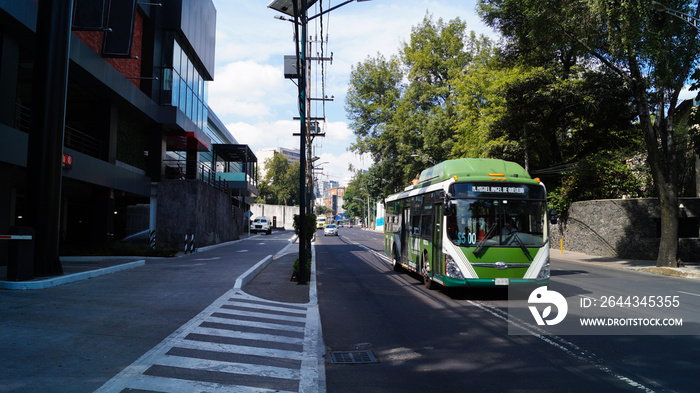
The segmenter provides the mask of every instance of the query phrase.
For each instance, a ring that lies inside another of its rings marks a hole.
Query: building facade
[[[123,239],[148,229],[157,230],[155,204],[163,206],[173,201],[158,199],[158,186],[169,181],[197,181],[200,187],[212,187],[228,195],[233,207],[245,210],[255,193],[255,156],[246,146],[238,144],[207,104],[207,84],[214,76],[216,10],[211,0],[162,0],[158,2],[75,0],[73,6],[63,144],[63,164],[60,197],[60,240],[62,250]],[[28,225],[24,218],[29,207],[27,163],[38,158],[30,154],[29,135],[32,131],[33,103],[38,90],[34,85],[35,49],[38,2],[34,0],[0,0],[0,174],[0,234],[7,233],[11,227]],[[0,264],[6,264],[7,244],[0,244]],[[170,191],[167,198],[179,198]]]
[[[279,147],[273,148],[264,148],[257,151],[256,154],[259,164],[259,176],[262,180],[265,176],[267,169],[265,166],[265,162],[272,159],[275,155],[280,154],[286,158],[289,163],[294,163],[292,162],[300,163],[300,153],[299,149],[294,149]]]

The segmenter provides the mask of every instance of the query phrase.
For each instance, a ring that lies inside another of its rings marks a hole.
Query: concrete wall
[[[660,215],[658,199],[625,199],[621,200],[597,200],[576,202],[571,205],[567,218],[550,227],[551,247],[560,248],[560,239],[564,239],[564,249],[594,255],[634,259],[656,260],[658,252],[660,231]],[[683,261],[697,261],[700,257],[700,237],[697,226],[700,215],[700,198],[681,198],[679,202],[685,207],[680,211],[681,227],[685,228],[679,240],[678,257]]]
[[[251,220],[259,216],[267,216],[272,220],[276,215],[277,229],[282,227],[288,230],[293,230],[293,217],[295,214],[299,214],[299,207],[297,206],[269,205],[263,204],[252,204],[251,209],[252,215]]]
[[[209,185],[196,180],[164,180],[158,184],[157,231],[157,247],[184,250],[184,240],[185,234],[195,234],[195,246],[200,247],[239,239],[244,227],[244,211],[232,205],[229,195]]]

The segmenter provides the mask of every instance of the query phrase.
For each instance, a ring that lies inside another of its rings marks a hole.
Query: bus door
[[[444,259],[441,254],[442,252],[442,226],[443,222],[442,207],[442,203],[435,203],[433,211],[433,215],[434,229],[432,243],[433,243],[431,259],[433,265],[431,272],[433,277],[438,276],[442,276],[444,271]]]
[[[408,234],[409,230],[408,226],[410,223],[410,207],[406,207],[403,209],[400,238],[401,242],[400,259],[401,263],[406,263],[408,259]]]

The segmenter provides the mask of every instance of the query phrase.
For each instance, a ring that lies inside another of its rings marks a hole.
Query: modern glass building
[[[95,244],[121,239],[148,229],[157,229],[149,209],[156,201],[159,206],[170,204],[157,191],[170,181],[197,181],[199,187],[209,187],[227,195],[232,206],[243,211],[257,192],[254,175],[257,160],[247,147],[239,144],[207,105],[207,84],[214,76],[216,10],[211,0],[171,0],[159,2],[74,0],[66,99],[60,218],[59,222],[61,247]],[[0,0],[0,154],[0,234],[7,233],[11,227],[27,225],[25,212],[29,210],[27,193],[33,179],[27,177],[27,163],[38,158],[32,155],[29,144],[36,92],[34,69],[37,56],[35,49],[38,2],[34,0]],[[0,243],[0,265],[7,263],[7,245]],[[185,197],[168,193],[168,198]]]

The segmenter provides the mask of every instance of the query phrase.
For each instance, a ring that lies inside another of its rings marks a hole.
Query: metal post
[[[299,78],[298,89],[299,95],[300,131],[300,178],[299,182],[300,212],[299,216],[300,220],[299,241],[299,271],[298,284],[302,285],[306,284],[306,259],[307,252],[306,248],[307,244],[306,227],[306,154],[305,149],[306,127],[306,123],[305,119],[306,115],[306,60],[307,0],[301,0],[301,10],[298,9],[297,2],[293,0],[293,4],[295,19],[295,28],[297,31],[297,68],[299,71]],[[301,34],[298,33],[299,26],[301,26]],[[299,49],[299,42],[301,46]]]
[[[55,275],[64,273],[59,258],[60,210],[61,202],[62,160],[70,43],[73,0],[55,0],[51,1],[39,1],[38,6],[33,87],[32,126],[28,143],[27,177],[28,221],[36,230],[36,249],[34,263],[34,271],[37,276]]]
[[[157,214],[157,200],[158,202],[157,191],[158,183],[152,181],[150,192],[149,217],[149,244],[151,248],[155,249],[156,245]]]

